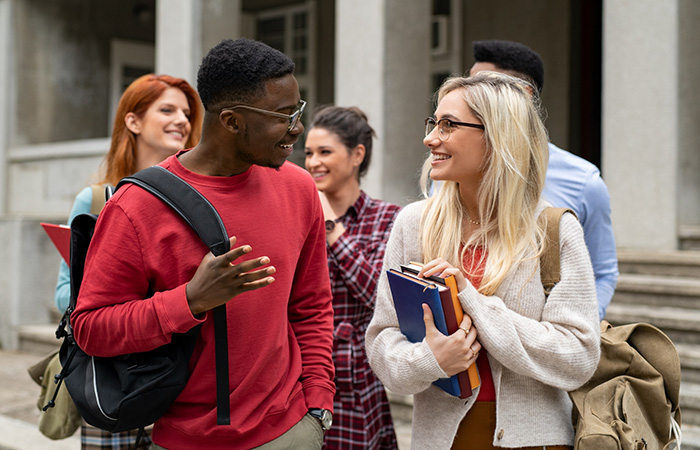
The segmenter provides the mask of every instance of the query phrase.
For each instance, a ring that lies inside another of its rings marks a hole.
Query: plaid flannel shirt
[[[333,356],[336,367],[336,394],[334,400],[334,424],[326,434],[324,449],[396,449],[397,445],[388,402],[383,386],[369,366],[364,348],[364,334],[373,313],[376,287],[381,271],[386,244],[394,219],[400,208],[396,205],[372,199],[362,191],[360,197],[340,219],[346,230],[333,245],[328,247],[329,272],[332,286],[334,314],[334,341]]]

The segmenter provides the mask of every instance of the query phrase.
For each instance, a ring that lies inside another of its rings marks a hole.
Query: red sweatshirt
[[[211,311],[200,320],[191,315],[184,291],[208,249],[193,231],[174,211],[148,192],[132,184],[120,188],[101,212],[89,251],[77,308],[72,318],[78,343],[87,353],[98,356],[110,356],[150,350],[169,342],[173,333],[182,333],[204,322],[190,365],[191,375],[188,384],[171,408],[153,427],[153,441],[169,450],[253,448],[281,435],[299,421],[311,406],[332,410],[334,369],[332,359],[332,303],[326,260],[323,215],[315,185],[306,171],[288,162],[278,170],[253,166],[247,172],[231,177],[209,177],[190,172],[173,156],[160,163],[198,189],[218,210],[230,235],[238,237],[236,246],[248,244],[253,248],[243,259],[268,256],[276,270],[272,285],[236,296],[227,304],[229,345],[231,426],[217,426],[213,321]]]

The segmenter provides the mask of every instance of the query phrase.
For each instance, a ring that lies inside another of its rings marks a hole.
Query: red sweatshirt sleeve
[[[85,352],[92,355],[105,357],[150,350],[170,342],[173,333],[183,333],[200,323],[190,312],[185,293],[186,279],[179,279],[168,289],[154,289],[148,278],[148,269],[145,265],[143,255],[154,243],[140,242],[138,233],[127,216],[117,203],[109,202],[100,215],[87,256],[84,276],[76,309],[71,318],[76,340]],[[168,262],[164,262],[166,271]]]
[[[314,186],[312,209],[312,226],[299,258],[289,305],[289,318],[301,351],[302,359],[302,385],[308,408],[322,408],[332,410],[335,390],[334,377],[334,366],[332,358],[333,332],[333,317],[332,300],[325,248],[325,227],[320,202]]]

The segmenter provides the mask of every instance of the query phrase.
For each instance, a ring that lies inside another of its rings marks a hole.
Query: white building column
[[[7,212],[8,180],[8,173],[7,169],[9,156],[10,106],[13,96],[10,82],[10,78],[14,72],[12,69],[15,66],[10,62],[11,54],[11,45],[13,41],[12,33],[14,28],[11,23],[11,0],[0,0],[0,93],[0,136],[0,216]]]
[[[165,74],[185,79],[194,87],[196,83],[196,74],[202,57],[201,50],[200,15],[201,9],[200,0],[156,0],[156,73]]]
[[[196,63],[197,70],[202,59],[207,54],[210,49],[218,44],[221,40],[229,38],[234,39],[241,37],[242,33],[242,0],[202,0],[201,15],[201,24],[206,24],[206,26],[200,26],[201,32],[201,41],[200,58]]]
[[[225,38],[237,39],[241,34],[242,0],[156,0],[156,72],[170,75],[186,79],[194,88],[196,84],[196,75],[202,59],[210,49]]]
[[[603,169],[611,197],[612,216],[617,246],[621,247],[672,250],[677,248],[678,242],[679,145],[678,124],[679,97],[678,42],[679,29],[678,0],[616,0],[603,2],[603,120],[602,141]]]
[[[335,103],[340,106],[359,106],[368,116],[370,124],[377,133],[370,170],[362,182],[362,188],[374,197],[402,204],[416,197],[418,174],[426,150],[422,144],[424,121],[431,109],[430,74],[430,35],[431,11],[430,2],[407,2],[399,0],[337,0],[336,5]]]
[[[5,264],[0,262],[0,293],[0,345],[6,348],[17,344],[11,341],[14,334],[14,304],[13,300],[14,286],[13,278],[15,274],[13,270],[15,266],[12,259],[16,254],[7,247],[11,245],[11,239],[7,233],[10,229],[4,216],[7,211],[8,179],[7,173],[9,145],[9,128],[10,120],[9,109],[11,94],[9,78],[12,74],[10,60],[10,54],[13,28],[10,20],[11,0],[0,0],[0,92],[4,92],[0,97],[0,245],[2,245]]]

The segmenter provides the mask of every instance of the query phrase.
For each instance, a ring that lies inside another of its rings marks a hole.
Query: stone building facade
[[[122,89],[137,76],[153,71],[183,77],[193,84],[201,57],[222,38],[248,37],[263,40],[294,58],[302,96],[312,108],[322,104],[357,105],[366,111],[378,135],[372,169],[362,183],[370,195],[403,204],[418,198],[417,176],[426,151],[422,144],[424,118],[431,114],[435,89],[446,75],[465,72],[472,64],[470,41],[481,39],[518,40],[537,50],[544,59],[546,76],[543,98],[551,140],[599,165],[611,193],[615,235],[619,247],[658,250],[677,250],[682,233],[692,233],[700,222],[700,91],[695,81],[700,77],[700,56],[695,50],[700,39],[700,2],[693,0],[98,0],[0,0],[0,249],[0,347],[16,348],[19,330],[23,325],[53,321],[53,293],[59,258],[38,222],[64,223],[76,193],[94,179],[108,147],[112,116]],[[298,164],[304,159],[301,141],[292,158]]]

